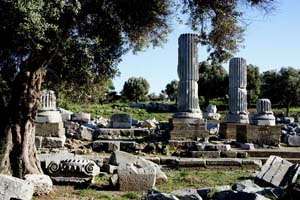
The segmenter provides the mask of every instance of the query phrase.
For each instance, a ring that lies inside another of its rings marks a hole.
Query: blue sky
[[[245,16],[246,19],[251,19],[246,23],[249,23],[245,33],[244,47],[234,55],[238,57],[244,57],[248,64],[253,64],[259,67],[261,73],[262,72],[273,69],[279,69],[283,67],[291,66],[295,68],[300,68],[300,0],[278,0],[277,9],[270,14],[266,15],[255,10],[249,10]],[[191,32],[189,28],[183,24],[175,24],[173,32],[169,35],[168,42],[164,44],[162,48],[158,47],[154,49],[150,48],[135,55],[130,52],[123,56],[118,68],[122,74],[113,80],[117,92],[121,91],[125,81],[132,77],[144,77],[150,84],[150,93],[154,92],[158,94],[163,90],[168,83],[175,79],[178,80],[177,71],[177,58],[178,38],[180,34],[184,33]],[[206,47],[199,46],[199,61],[203,61],[207,59]],[[223,65],[228,71],[228,63]]]

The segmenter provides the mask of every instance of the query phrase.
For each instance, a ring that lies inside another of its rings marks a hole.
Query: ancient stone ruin
[[[251,117],[251,124],[255,125],[264,126],[264,125],[271,126],[275,126],[275,117],[271,109],[271,103],[269,99],[258,99],[256,108],[258,113]]]
[[[199,78],[198,65],[198,51],[197,42],[198,36],[195,34],[181,34],[178,40],[179,47],[178,48],[178,75],[180,79],[178,89],[178,112],[174,114],[170,121],[172,128],[170,134],[172,139],[189,138],[194,138],[194,139],[198,137],[202,138],[207,135],[206,126],[206,122],[202,117],[202,113],[199,106],[198,95],[198,86],[197,82]]]
[[[66,139],[64,126],[61,115],[59,111],[57,111],[56,104],[56,99],[54,91],[48,90],[43,90],[42,92],[40,106],[38,109],[38,112],[35,125],[36,125],[36,138],[35,136],[36,143],[36,147],[39,148],[43,147],[50,148],[56,148],[63,147]]]
[[[209,120],[219,120],[221,116],[220,113],[217,113],[217,106],[215,105],[211,105],[211,104],[207,106],[206,111],[203,115],[203,117]]]
[[[246,61],[244,58],[240,58],[236,57],[231,59],[229,65],[229,111],[226,117],[225,121],[228,123],[233,123],[248,124],[249,122],[247,107],[247,89],[246,91],[247,83],[247,70]]]

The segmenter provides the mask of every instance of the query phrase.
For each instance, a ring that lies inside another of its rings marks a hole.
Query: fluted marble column
[[[276,122],[275,121],[275,117],[271,109],[271,103],[269,99],[258,99],[256,107],[257,111],[257,114],[253,115],[251,120],[251,124],[257,125],[268,126],[275,126]]]
[[[226,122],[233,123],[241,123],[245,124],[249,123],[248,113],[247,108],[247,89],[246,91],[247,83],[247,70],[246,61],[244,58],[240,58],[236,57],[237,58],[232,58],[229,63],[229,112],[226,116]]]
[[[50,90],[44,90],[40,93],[42,93],[40,99],[40,105],[39,110],[42,111],[52,110],[56,110],[56,97],[54,91]]]
[[[271,109],[271,103],[269,99],[258,99],[256,107],[257,111],[257,113],[262,114],[273,114],[272,110]]]
[[[178,89],[178,111],[180,112],[174,114],[173,117],[185,117],[198,118],[202,118],[202,114],[199,106],[198,93],[198,86],[197,82],[199,78],[198,63],[198,53],[197,40],[198,36],[195,34],[181,34],[178,40],[179,47],[178,50],[178,75],[180,79]]]

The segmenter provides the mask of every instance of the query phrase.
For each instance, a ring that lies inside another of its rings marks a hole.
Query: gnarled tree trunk
[[[15,80],[12,97],[9,107],[9,121],[5,131],[6,133],[6,143],[4,156],[1,163],[2,169],[4,173],[10,174],[16,177],[23,178],[27,174],[41,174],[43,173],[38,160],[37,159],[35,143],[35,127],[34,122],[39,103],[41,89],[41,85],[44,79],[45,73],[45,68],[43,65],[40,67],[36,67],[35,69],[21,70],[18,74]]]

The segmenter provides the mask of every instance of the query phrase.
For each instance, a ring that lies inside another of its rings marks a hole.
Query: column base
[[[252,125],[265,126],[265,125],[268,126],[275,126],[276,124],[275,120],[275,116],[274,115],[262,114],[255,114],[251,119],[251,123]]]
[[[195,139],[199,138],[203,139],[209,136],[209,134],[207,130],[207,123],[205,119],[193,118],[186,118],[188,117],[180,118],[175,117],[170,119],[169,118],[170,127],[171,125],[170,135],[171,139],[179,140],[184,139]]]
[[[245,124],[249,124],[249,119],[248,114],[242,113],[237,114],[233,113],[227,113],[226,117],[225,118],[225,122],[230,123]]]

